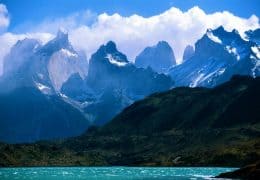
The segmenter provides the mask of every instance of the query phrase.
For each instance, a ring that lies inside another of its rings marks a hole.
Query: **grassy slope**
[[[0,165],[7,166],[82,165],[125,165],[174,166],[242,166],[256,161],[260,159],[260,108],[259,104],[260,100],[260,78],[254,79],[244,77],[236,77],[231,81],[220,86],[214,89],[196,88],[192,89],[188,88],[179,88],[163,93],[153,95],[128,107],[108,124],[101,128],[93,128],[83,135],[79,137],[53,142],[39,142],[35,144],[19,145],[10,145],[4,144],[0,145]]]

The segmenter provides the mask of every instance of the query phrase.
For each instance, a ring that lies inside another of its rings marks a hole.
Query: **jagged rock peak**
[[[40,44],[40,42],[38,40],[29,38],[25,38],[22,40],[18,40],[14,46],[15,47],[22,46],[20,45],[25,45],[26,44],[27,45],[32,44],[30,45],[35,44]]]
[[[74,53],[76,53],[69,41],[68,37],[68,33],[67,32],[63,30],[59,30],[55,38],[51,40],[40,49],[39,53],[42,54],[49,56],[51,56],[53,53],[58,51],[62,49],[66,49]]]
[[[107,43],[101,46],[100,47],[97,51],[97,52],[93,54],[95,57],[98,56],[103,58],[110,59],[113,61],[123,62],[127,63],[129,62],[127,58],[123,53],[119,52],[116,46],[115,42],[111,41],[108,41]]]
[[[117,48],[115,42],[111,41],[108,41],[106,45],[105,45],[108,51],[109,50],[117,51]]]
[[[225,32],[226,32],[226,31],[223,26],[220,26],[215,29],[211,30],[211,31],[220,33]]]
[[[68,35],[68,31],[63,28],[59,28],[58,32],[57,33],[58,38],[60,36],[64,36]]]
[[[32,52],[36,50],[40,47],[41,47],[41,43],[38,40],[29,38],[25,38],[21,40],[18,40],[15,45],[11,48],[11,52],[16,51],[22,51],[20,52],[28,51],[32,51]]]
[[[183,55],[183,59],[182,63],[189,59],[194,55],[195,51],[193,46],[189,45],[187,45],[184,51]]]
[[[165,73],[171,66],[176,64],[176,60],[174,54],[174,53],[170,45],[165,41],[159,41],[156,45],[147,47],[136,57],[135,64],[138,67],[146,68],[150,66],[154,71],[161,73]]]
[[[66,43],[69,43],[68,36],[68,32],[65,30],[61,28],[60,28],[57,33],[55,39],[55,40],[62,41]]]
[[[97,52],[101,52],[101,51],[105,53],[113,53],[118,51],[116,46],[115,42],[111,41],[109,41],[105,44],[101,45],[99,49],[98,48]]]
[[[213,32],[214,36],[216,36],[224,42],[224,44],[229,44],[232,42],[230,41],[236,40],[241,41],[242,39],[239,33],[236,29],[234,29],[231,31],[229,31],[225,30],[223,26],[221,26],[217,28],[213,30],[212,29],[212,34]]]
[[[163,41],[159,41],[156,46],[161,47],[169,47],[171,46],[167,43],[169,42]]]
[[[256,43],[256,44],[260,45],[260,28],[253,30],[249,30],[245,32],[246,36],[247,39],[251,41]]]

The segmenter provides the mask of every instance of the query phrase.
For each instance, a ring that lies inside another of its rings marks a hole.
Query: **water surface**
[[[194,168],[187,168],[179,167],[181,168],[161,167],[99,167],[38,167],[34,168],[0,168],[0,180],[10,180],[14,179],[21,180],[28,180],[32,179],[37,180],[67,180],[71,179],[90,180],[151,180],[155,179],[164,180],[174,179],[178,180],[187,179],[196,180],[211,179],[215,176],[223,172],[235,170],[235,168],[202,168],[198,167]]]

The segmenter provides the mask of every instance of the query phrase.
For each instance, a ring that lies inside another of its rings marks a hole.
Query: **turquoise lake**
[[[187,168],[179,167],[181,168],[159,167],[161,168],[147,167],[38,167],[36,168],[0,168],[0,180],[10,180],[14,179],[23,180],[33,179],[38,180],[67,180],[71,179],[102,180],[138,180],[144,180],[157,179],[161,180],[176,179],[189,179],[194,180],[211,179],[215,176],[223,172],[231,171],[236,168],[204,168],[206,167]]]

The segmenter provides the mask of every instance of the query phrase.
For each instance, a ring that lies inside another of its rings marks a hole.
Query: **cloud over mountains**
[[[8,14],[8,11],[5,5],[4,4],[0,4],[0,33],[8,27],[10,22]]]
[[[178,63],[180,63],[183,51],[186,45],[195,43],[205,32],[207,28],[215,28],[221,25],[225,26],[225,29],[230,31],[236,28],[241,34],[248,29],[255,29],[260,27],[258,17],[254,15],[246,19],[237,16],[227,11],[217,12],[210,14],[205,13],[203,10],[196,6],[186,11],[173,7],[165,11],[160,14],[149,17],[144,17],[135,14],[127,17],[117,14],[110,15],[105,13],[99,15],[87,10],[84,12],[77,12],[66,17],[45,20],[28,28],[28,32],[22,32],[19,34],[15,34],[8,32],[4,32],[7,28],[10,21],[7,8],[2,4],[0,4],[0,34],[0,63],[0,70],[4,55],[8,52],[10,48],[18,39],[22,39],[26,37],[40,39],[43,43],[52,38],[54,34],[60,26],[68,30],[70,40],[73,46],[79,50],[83,50],[87,55],[89,57],[100,45],[110,40],[115,41],[118,45],[119,50],[125,53],[129,57],[130,61],[133,61],[136,55],[146,47],[156,44],[158,41],[163,40],[168,41],[175,53]]]
[[[228,30],[236,29],[241,33],[249,29],[254,29],[259,27],[259,19],[254,15],[247,19],[240,18],[226,11],[222,12],[218,12],[211,14],[206,14],[203,10],[198,7],[194,7],[185,12],[184,12],[177,8],[174,7],[160,14],[147,18],[137,15],[133,15],[128,17],[124,17],[118,14],[109,15],[105,13],[98,16],[96,22],[89,26],[85,26],[83,25],[71,31],[71,39],[73,44],[77,47],[82,47],[88,52],[92,52],[101,44],[111,39],[118,43],[119,49],[124,52],[132,59],[146,46],[155,44],[161,40],[167,40],[173,48],[177,58],[180,61],[183,51],[187,44],[194,44],[205,32],[207,28],[215,28],[222,25]]]

